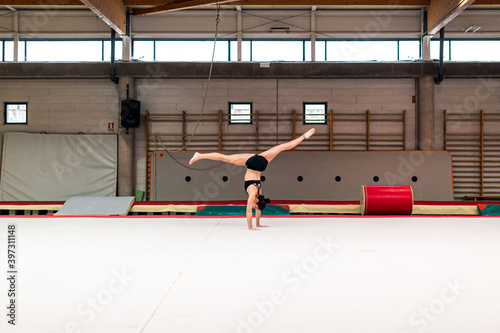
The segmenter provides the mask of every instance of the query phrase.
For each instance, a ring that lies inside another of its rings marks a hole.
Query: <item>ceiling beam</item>
[[[84,7],[80,0],[0,0],[0,6],[27,7],[36,7],[57,6],[79,6]]]
[[[396,7],[425,7],[429,5],[429,0],[401,0],[397,1],[391,0],[239,0],[229,5],[248,6],[278,7],[295,6],[320,6],[361,7],[379,6]],[[66,7],[84,7],[80,0],[0,0],[0,6],[25,7],[45,7],[49,6]],[[127,7],[135,8],[156,7],[162,6],[177,1],[159,0],[126,0]],[[476,0],[472,6],[500,6],[500,0]],[[215,3],[215,0],[210,1]]]
[[[394,6],[428,6],[429,0],[401,0],[397,1],[391,0],[234,0],[238,5],[261,6],[274,6],[278,7],[283,6]],[[82,6],[81,0],[0,0],[0,6],[26,6],[30,7],[53,6]],[[215,3],[215,0],[210,1],[192,0],[179,1],[157,0],[126,0],[127,7],[135,8],[140,7],[157,7],[167,5],[172,5],[184,3],[195,2]],[[486,3],[493,2],[499,2],[500,0],[481,0]],[[218,2],[222,4],[222,0]]]
[[[500,0],[476,0],[472,5],[473,7],[480,6],[499,6],[500,4]]]
[[[427,11],[427,25],[428,29],[426,33],[428,35],[433,35],[450,22],[472,4],[476,0],[431,0],[430,6],[428,6]]]
[[[123,0],[80,0],[85,5],[121,36],[126,35],[126,7],[123,6]]]
[[[213,0],[193,0],[189,1],[185,1],[173,2],[165,5],[149,8],[137,9],[133,10],[133,16],[141,16],[151,14],[155,14],[164,12],[168,12],[180,10],[197,7],[203,6],[221,4],[228,3],[241,2],[238,0],[221,0],[217,1]]]
[[[324,6],[338,6],[342,7],[349,6],[353,7],[364,6],[386,6],[390,7],[413,6],[428,6],[428,0],[403,0],[399,1],[383,0],[247,0],[245,1],[239,1],[235,3],[235,5],[244,6],[270,6],[274,7],[287,6],[309,6],[307,7],[315,6],[319,7]]]

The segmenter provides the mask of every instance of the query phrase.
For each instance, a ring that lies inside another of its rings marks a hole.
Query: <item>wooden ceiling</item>
[[[0,7],[5,6],[11,9],[22,8],[44,8],[48,7],[79,8],[89,8],[120,35],[124,35],[126,30],[126,11],[130,9],[133,15],[146,15],[164,12],[207,6],[213,6],[218,4],[224,7],[233,7],[240,6],[244,8],[248,7],[252,8],[273,9],[300,8],[314,7],[318,9],[327,8],[426,8],[428,15],[429,34],[434,34],[469,6],[492,8],[500,8],[500,0],[364,0],[241,0],[129,0],[0,0]]]
[[[397,1],[393,0],[240,0],[228,1],[220,0],[219,3],[224,6],[248,6],[271,7],[286,7],[290,6],[301,7],[309,7],[313,6],[322,7],[371,7],[375,6],[382,7],[426,7],[432,2],[438,2],[445,3],[454,1],[444,0],[401,0]],[[118,2],[126,7],[133,8],[143,8],[164,6],[169,5],[180,8],[190,8],[195,6],[212,5],[216,4],[216,0],[175,0],[171,1],[161,0],[119,0]],[[45,7],[49,6],[66,7],[85,7],[84,1],[76,0],[0,0],[0,6],[23,7]],[[500,0],[476,0],[473,6],[500,6]],[[92,2],[116,2],[112,0],[106,1],[89,1]]]

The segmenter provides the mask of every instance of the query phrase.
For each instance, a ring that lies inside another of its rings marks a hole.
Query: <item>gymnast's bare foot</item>
[[[199,161],[199,155],[201,155],[197,152],[195,152],[194,156],[192,158],[189,162],[189,166],[190,165],[197,161],[198,159]]]
[[[249,230],[254,231],[260,231],[260,229],[255,228],[251,227],[253,228],[249,228]]]
[[[267,227],[269,226],[258,224],[260,225],[256,225],[256,227]]]
[[[311,137],[315,132],[315,129],[313,128],[311,129],[305,133],[303,134],[305,139],[307,139]]]

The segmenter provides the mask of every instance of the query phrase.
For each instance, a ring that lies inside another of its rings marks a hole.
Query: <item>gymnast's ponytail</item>
[[[263,195],[259,195],[258,197],[258,201],[257,205],[259,210],[261,211],[265,208],[267,204],[271,202],[269,198],[265,198]]]

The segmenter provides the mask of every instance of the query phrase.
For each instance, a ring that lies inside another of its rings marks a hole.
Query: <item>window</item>
[[[304,124],[326,124],[326,117],[327,103],[304,103]]]
[[[327,61],[347,61],[345,62],[354,61],[397,61],[398,53],[398,46],[397,41],[327,41]]]
[[[111,61],[111,41],[104,41],[103,45],[102,56],[102,61]],[[121,41],[116,40],[115,43],[115,60],[122,60],[123,58],[123,42]]]
[[[4,116],[4,124],[27,124],[27,103],[5,103]]]
[[[327,61],[326,60],[326,41],[316,40],[315,43],[315,57],[314,61],[321,62]],[[312,43],[309,41],[305,41],[304,44],[304,61],[313,61],[312,56]]]
[[[304,61],[304,43],[301,41],[252,41],[251,47],[251,51],[252,61]]]
[[[440,54],[440,41],[438,40],[433,40],[431,41],[430,50],[430,55],[432,60],[439,60]],[[445,39],[444,43],[443,56],[443,60],[445,61],[449,61],[450,59],[451,54],[450,49],[450,41]]]
[[[457,40],[455,41],[451,41],[451,60],[456,61],[500,61],[500,41],[486,40]]]
[[[251,61],[251,41],[241,41],[241,61]],[[229,42],[230,52],[230,61],[238,61],[237,54],[238,56],[238,42],[236,41],[231,41]]]
[[[198,61],[207,62],[211,61],[214,50],[214,41],[155,41],[155,61],[181,61],[179,62]],[[228,61],[229,53],[229,42],[219,40],[216,45],[214,57],[214,61]]]
[[[141,61],[154,61],[155,59],[155,42],[153,41],[134,41],[133,44],[133,54],[132,56],[134,60]]]
[[[4,56],[3,61],[14,61],[14,42],[12,41],[4,41],[4,45],[3,54]],[[19,41],[18,48],[18,61],[26,61],[25,53],[26,49],[26,42],[24,41]]]
[[[27,44],[27,61],[52,61],[56,62],[73,61],[102,61],[103,46],[101,41],[29,41]]]
[[[500,49],[500,41],[496,40],[444,40],[444,61],[499,61],[500,57],[499,53]],[[439,40],[431,40],[431,60],[439,60],[440,42]]]
[[[252,122],[252,103],[230,103],[229,106],[230,120],[230,124],[251,124]]]
[[[326,41],[316,41],[315,50],[315,57],[316,57],[315,61],[326,61]]]
[[[418,41],[414,41],[408,40],[410,41],[399,41],[398,44],[398,60],[401,61],[415,61],[420,59],[420,42]]]

